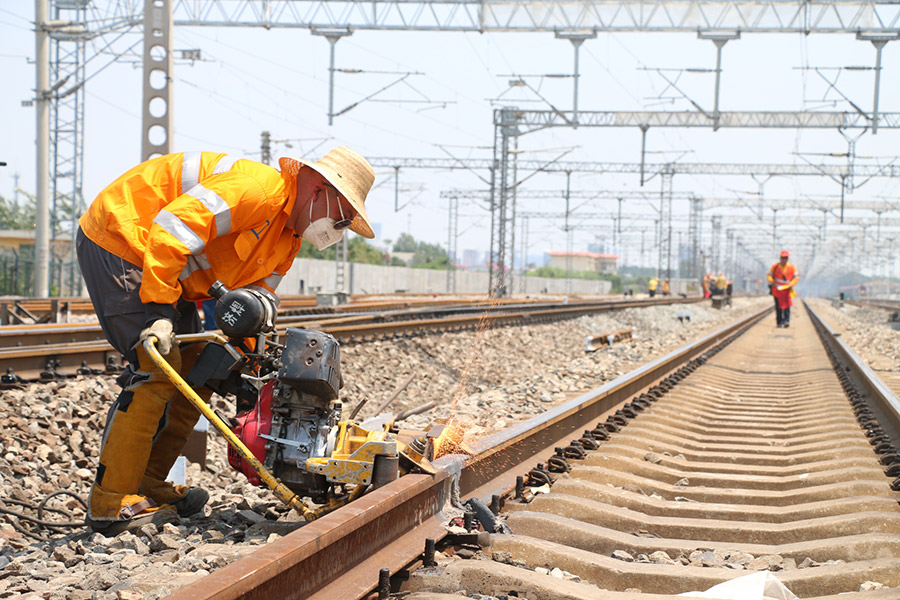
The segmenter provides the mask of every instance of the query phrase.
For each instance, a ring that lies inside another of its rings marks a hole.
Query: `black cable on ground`
[[[85,524],[84,520],[73,520],[73,515],[67,510],[47,506],[48,502],[55,497],[64,495],[69,496],[76,500],[86,512],[87,504],[83,498],[75,493],[64,490],[60,490],[47,496],[39,504],[8,498],[0,498],[0,516],[4,516],[16,530],[29,537],[43,541],[47,540],[47,536],[41,533],[41,528],[57,533],[66,533],[65,529],[83,527]],[[70,520],[64,521],[54,521],[45,519],[45,512],[61,514]],[[20,506],[36,514],[36,516],[23,512],[10,509],[6,505]],[[25,528],[24,523],[30,524],[40,529]]]

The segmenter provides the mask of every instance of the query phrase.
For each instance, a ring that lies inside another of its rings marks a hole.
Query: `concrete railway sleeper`
[[[842,357],[819,339],[812,321],[799,310],[792,329],[776,329],[767,319],[696,357],[598,422],[518,480],[516,490],[504,504],[495,496],[492,508],[503,507],[499,517],[463,521],[487,521],[491,531],[494,518],[510,533],[481,534],[481,546],[466,547],[475,538],[449,536],[439,543],[435,565],[402,572],[393,578],[394,590],[403,590],[408,600],[474,597],[554,599],[668,598],[687,591],[700,590],[765,569],[800,598],[900,599],[900,462],[896,432]]]

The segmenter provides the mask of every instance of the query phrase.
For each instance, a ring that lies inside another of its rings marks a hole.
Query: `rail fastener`
[[[615,343],[625,340],[632,339],[633,328],[629,328],[596,336],[585,336],[586,345],[585,352],[593,352],[599,349],[603,346],[611,346]]]

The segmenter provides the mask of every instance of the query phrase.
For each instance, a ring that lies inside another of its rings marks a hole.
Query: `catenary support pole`
[[[36,48],[35,60],[36,68],[36,134],[37,139],[36,174],[36,219],[34,265],[34,284],[33,295],[42,298],[49,296],[49,262],[50,258],[49,245],[49,174],[50,102],[49,82],[50,38],[47,30],[48,12],[48,0],[35,0]]]

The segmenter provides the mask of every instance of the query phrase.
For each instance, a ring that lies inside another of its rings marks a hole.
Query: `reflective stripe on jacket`
[[[789,284],[794,285],[799,280],[799,275],[795,266],[793,263],[788,262],[784,268],[782,269],[780,262],[772,265],[767,277],[774,286],[780,286]]]
[[[142,267],[141,300],[146,303],[172,304],[182,297],[188,300],[201,300],[209,297],[206,290],[218,279],[230,288],[259,284],[274,291],[299,250],[300,240],[284,227],[293,206],[292,186],[286,183],[279,171],[261,163],[212,152],[193,152],[161,156],[138,165],[121,176],[100,193],[79,222],[87,237],[113,254]]]

